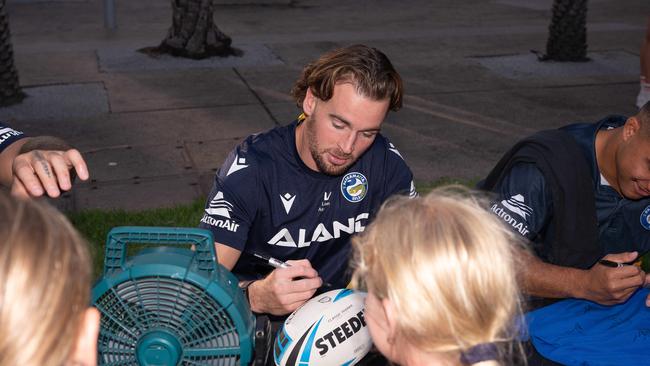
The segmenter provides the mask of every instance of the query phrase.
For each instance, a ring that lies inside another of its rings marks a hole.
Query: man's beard
[[[350,160],[347,164],[337,166],[330,164],[323,158],[323,154],[330,151],[337,157],[351,158],[351,155],[343,153],[340,149],[335,149],[319,151],[314,129],[315,122],[312,117],[308,117],[303,123],[305,123],[307,142],[312,157],[315,162],[319,172],[327,175],[336,176],[342,175],[354,162]]]

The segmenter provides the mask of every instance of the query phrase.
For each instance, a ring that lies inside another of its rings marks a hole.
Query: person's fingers
[[[44,194],[43,187],[37,175],[36,175],[33,167],[30,163],[30,159],[24,156],[19,156],[14,160],[13,169],[14,180],[19,180],[22,184],[22,188],[24,188],[28,195],[38,197]]]
[[[650,286],[650,273],[645,273],[644,271],[643,276],[643,287],[647,287]]]
[[[64,153],[65,158],[69,161],[71,165],[75,170],[77,175],[80,179],[86,181],[89,177],[89,172],[86,163],[81,154],[78,150],[74,149],[70,149]]]
[[[56,152],[52,152],[47,155],[49,163],[53,170],[55,175],[56,180],[60,189],[67,191],[71,189],[72,185],[69,170],[69,166],[64,157]]]
[[[645,303],[646,307],[650,307],[650,293],[646,298],[646,299]]]
[[[643,285],[643,278],[637,276],[629,277],[618,280],[612,284],[611,288],[612,292],[620,291],[624,290],[633,289],[633,290]]]
[[[35,150],[37,151],[33,151],[34,156],[34,160],[32,162],[32,166],[41,184],[45,189],[47,193],[50,197],[58,197],[60,193],[57,180],[54,172],[51,166],[41,151]]]
[[[18,179],[14,179],[12,183],[11,190],[11,195],[12,195],[19,198],[29,198],[29,194],[22,182]]]

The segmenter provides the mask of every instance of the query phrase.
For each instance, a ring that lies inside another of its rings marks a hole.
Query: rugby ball
[[[366,293],[345,289],[338,289],[316,296],[294,311],[286,320],[283,326],[279,331],[274,344],[274,360],[276,366],[341,365],[347,366],[356,364],[366,355],[372,346],[372,341],[364,317],[364,304]]]

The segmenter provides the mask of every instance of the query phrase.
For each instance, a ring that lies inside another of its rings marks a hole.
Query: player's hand
[[[31,196],[38,197],[45,194],[54,198],[59,196],[62,191],[67,191],[71,189],[73,180],[71,173],[72,168],[80,179],[85,180],[89,178],[88,168],[79,151],[75,149],[71,149],[66,151],[46,150],[33,150],[19,155],[14,159],[12,167],[13,178],[11,190],[13,195],[26,198]]]
[[[625,302],[640,286],[644,285],[646,278],[645,272],[635,265],[626,265],[616,268],[610,267],[597,263],[592,268],[587,271],[586,284],[584,290],[584,298],[604,305],[611,305]],[[638,252],[623,252],[625,253],[610,254],[602,258],[611,261],[621,263],[625,263],[633,261],[637,258]]]
[[[286,261],[291,267],[274,269],[266,278],[256,281],[250,285],[248,292],[252,310],[261,313],[269,313],[275,315],[284,315],[290,313],[312,297],[318,288],[322,285],[322,281],[317,272],[311,265],[308,259],[293,261]]]

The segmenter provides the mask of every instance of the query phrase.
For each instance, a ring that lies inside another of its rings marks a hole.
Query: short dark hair
[[[375,48],[359,44],[333,50],[323,55],[315,61],[305,66],[300,77],[293,86],[291,93],[300,108],[301,107],[309,87],[313,93],[319,99],[326,101],[332,98],[334,87],[338,82],[349,82],[355,85],[358,93],[374,100],[390,99],[389,110],[398,111],[402,107],[403,85],[401,78],[386,55]]]

